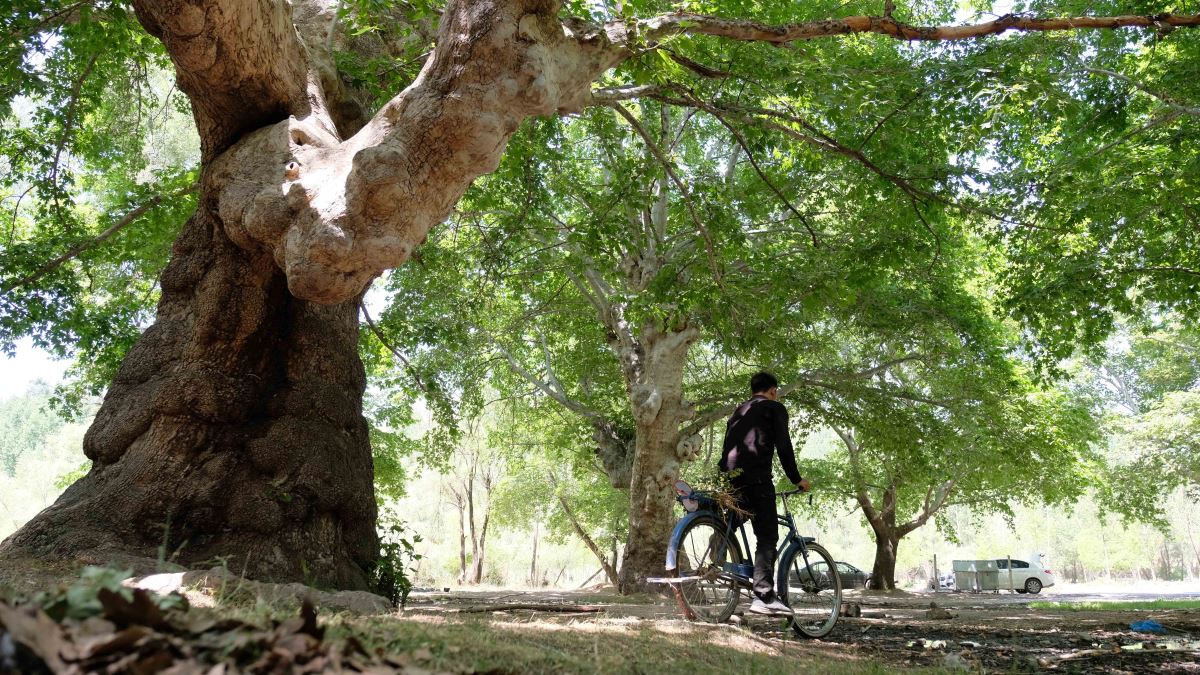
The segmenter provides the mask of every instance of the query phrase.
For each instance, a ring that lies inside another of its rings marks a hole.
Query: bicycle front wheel
[[[739,550],[734,540],[727,536],[725,525],[714,519],[703,517],[692,521],[681,534],[675,553],[678,578],[685,580],[677,583],[676,594],[685,614],[710,623],[720,623],[728,620],[736,608],[740,597],[740,591],[737,583],[725,569],[725,563],[742,563]]]
[[[777,583],[777,593],[795,612],[790,624],[798,635],[811,638],[820,638],[829,634],[836,624],[839,615],[841,600],[841,582],[834,560],[824,548],[814,543],[808,543],[803,546],[795,545],[788,549],[780,561]]]

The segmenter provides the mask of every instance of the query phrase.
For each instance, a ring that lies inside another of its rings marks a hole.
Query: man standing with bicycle
[[[752,398],[740,405],[728,421],[718,470],[729,473],[739,508],[751,514],[750,519],[756,539],[753,582],[754,599],[750,607],[752,613],[791,616],[793,611],[776,596],[772,576],[777,552],[778,528],[774,483],[772,475],[773,457],[778,452],[780,463],[789,480],[802,490],[808,491],[809,482],[799,475],[788,428],[788,412],[778,400],[778,380],[769,372],[758,372],[750,378]]]

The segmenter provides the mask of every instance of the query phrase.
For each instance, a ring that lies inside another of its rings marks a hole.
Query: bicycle
[[[742,590],[752,588],[753,564],[745,553],[750,550],[745,521],[727,517],[720,503],[710,493],[694,491],[685,481],[677,481],[676,498],[688,513],[676,524],[667,550],[666,567],[669,576],[659,581],[670,583],[685,615],[688,619],[719,623],[730,619],[740,600]],[[796,489],[779,493],[784,508],[778,522],[789,531],[780,541],[776,570],[776,594],[796,613],[787,621],[798,635],[819,639],[829,634],[837,623],[841,605],[841,582],[833,557],[813,538],[799,535],[787,498],[803,491]],[[733,534],[735,527],[740,531],[743,549]]]

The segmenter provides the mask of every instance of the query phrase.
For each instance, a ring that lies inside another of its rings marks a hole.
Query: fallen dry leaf
[[[122,594],[102,587],[97,596],[103,608],[105,617],[121,625],[137,624],[154,628],[159,628],[165,624],[165,618],[161,609],[156,605],[148,592],[141,589],[132,589],[132,600],[126,600]]]
[[[64,659],[75,660],[75,651],[72,645],[64,639],[62,628],[37,607],[12,607],[0,601],[0,624],[12,637],[15,642],[23,645],[44,662],[53,672],[63,672],[66,668]]]

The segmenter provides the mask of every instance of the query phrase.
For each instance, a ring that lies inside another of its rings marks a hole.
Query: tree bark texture
[[[876,531],[876,552],[869,587],[874,590],[892,590],[896,589],[895,574],[899,537],[893,532],[882,532]]]
[[[290,292],[302,298],[333,304],[355,296],[378,274],[407,260],[433,226],[444,219],[475,178],[496,169],[507,141],[525,117],[579,111],[590,101],[590,82],[622,57],[603,34],[575,35],[556,19],[554,3],[495,0],[488,2],[451,2],[444,12],[435,50],[416,80],[381,109],[363,128],[342,141],[332,120],[313,96],[287,118],[243,136],[214,163],[213,178],[220,196],[215,206],[232,239],[244,248],[268,250],[287,275]]]
[[[535,529],[533,535],[532,551],[530,568],[528,585],[531,587],[536,587],[540,585],[537,582],[537,568],[538,546],[540,535],[540,522],[535,520],[534,525]]]
[[[183,229],[161,281],[163,290],[157,318],[126,357],[84,441],[85,454],[94,462],[90,472],[0,547],[5,552],[102,560],[111,551],[154,558],[165,540],[165,555],[185,565],[224,556],[231,568],[263,579],[298,579],[339,587],[364,588],[377,552],[371,454],[360,403],[366,376],[357,355],[357,299],[337,305],[316,305],[289,295],[284,277],[269,257],[249,255],[230,241],[205,210],[200,210]]]
[[[876,554],[869,586],[872,590],[895,590],[895,571],[898,543],[903,534],[896,522],[897,492],[895,486],[890,486],[884,491],[881,508],[876,509],[870,501],[864,506],[860,498],[860,503],[876,538]]]

